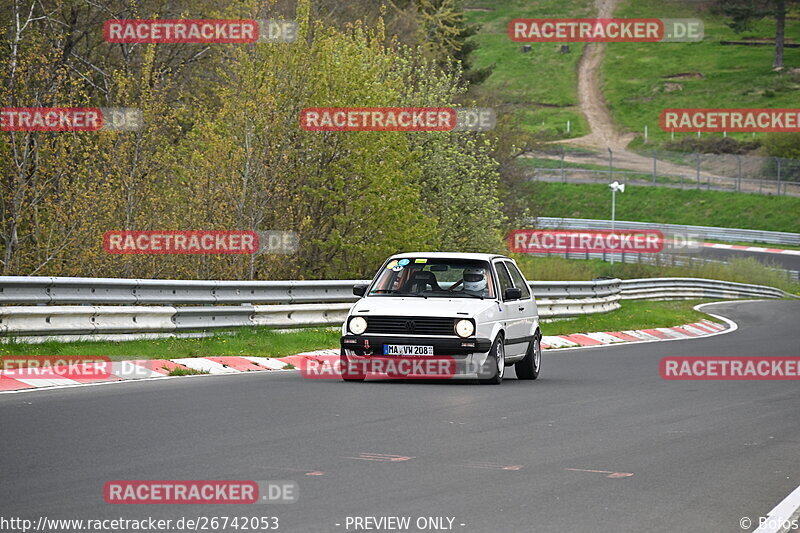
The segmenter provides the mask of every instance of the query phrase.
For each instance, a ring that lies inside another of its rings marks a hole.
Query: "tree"
[[[15,0],[12,7],[0,6],[0,15],[10,14],[11,23],[0,36],[0,102],[11,107],[135,107],[144,113],[143,127],[138,131],[56,132],[0,132],[0,260],[3,274],[243,279],[361,277],[371,274],[377,264],[392,252],[450,247],[468,250],[498,250],[502,245],[503,219],[492,136],[474,132],[313,132],[300,129],[298,117],[304,107],[451,106],[464,91],[459,63],[442,67],[438,60],[387,36],[383,18],[341,27],[323,23],[312,16],[308,0],[301,0],[292,15],[300,24],[300,36],[295,44],[205,45],[112,45],[99,38],[104,18],[177,18],[182,2],[107,0],[87,3],[80,0]],[[288,230],[300,233],[300,251],[293,255],[114,255],[103,252],[102,237],[107,230]],[[253,0],[231,6],[220,0],[199,0],[197,11],[210,18],[273,18],[279,15]],[[417,14],[410,0],[405,7]]]
[[[775,41],[775,52],[773,64],[773,69],[780,70],[784,68],[785,23],[788,8],[793,4],[799,4],[800,0],[716,0],[715,7],[732,20],[728,25],[737,33],[751,29],[756,22],[766,17],[774,17],[776,22]]]

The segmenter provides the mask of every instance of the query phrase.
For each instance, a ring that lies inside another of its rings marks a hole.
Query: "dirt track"
[[[652,172],[653,166],[653,158],[627,150],[627,146],[635,137],[635,133],[620,133],[614,122],[602,92],[601,68],[607,47],[607,43],[588,43],[578,64],[578,93],[579,107],[587,119],[591,133],[582,137],[559,141],[560,144],[568,144],[597,150],[596,155],[566,156],[564,161],[576,163],[590,163],[602,165],[608,163],[608,148],[613,151],[614,167],[645,173]],[[658,159],[657,164],[659,171],[669,175],[691,177],[696,176],[696,168]],[[619,0],[594,0],[598,18],[612,18]],[[719,183],[729,182],[731,178],[718,175],[702,170],[701,177]],[[743,185],[743,190],[757,190],[756,185]],[[556,158],[558,157],[539,154],[538,157]]]
[[[600,149],[610,148],[615,151],[624,150],[633,138],[633,134],[620,135],[616,128],[602,93],[601,87],[600,70],[607,47],[607,43],[588,43],[578,64],[578,91],[579,107],[588,120],[591,134],[562,142]],[[611,18],[618,0],[595,0],[598,18]]]

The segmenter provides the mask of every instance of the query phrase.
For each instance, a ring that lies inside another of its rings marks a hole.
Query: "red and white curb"
[[[770,248],[753,246],[733,245],[717,243],[703,243],[704,247],[720,249],[737,250],[737,251],[754,252],[775,254],[798,255],[800,256],[800,250]]]
[[[86,372],[86,377],[64,378],[65,373],[55,368],[38,370],[34,378],[24,370],[0,370],[0,394],[46,389],[81,386],[148,379],[170,379],[178,377],[194,377],[202,375],[216,375],[246,373],[252,371],[281,371],[290,370],[300,366],[303,359],[313,359],[317,356],[337,355],[340,349],[325,349],[280,358],[229,356],[148,360],[115,361],[109,366],[103,363],[90,363],[99,366],[101,377],[91,377],[92,372]],[[551,350],[572,349],[603,346],[624,343],[666,341],[710,336],[737,330],[737,324],[723,317],[711,315],[725,323],[721,324],[709,320],[668,328],[585,333],[555,336],[543,336],[542,348]],[[192,370],[203,373],[187,376],[168,376],[173,369]],[[698,309],[706,304],[695,307]]]
[[[298,355],[281,358],[225,356],[200,358],[178,358],[174,359],[115,361],[111,363],[89,363],[81,366],[81,377],[63,377],[73,374],[57,367],[30,370],[26,369],[0,370],[0,393],[44,388],[74,386],[134,380],[180,377],[168,375],[175,369],[182,370],[192,370],[203,373],[191,375],[206,375],[232,374],[253,371],[278,370],[291,369],[291,362],[297,362]],[[323,350],[304,354],[309,356],[339,353],[335,350]]]
[[[706,320],[698,322],[669,328],[660,328],[637,330],[630,330],[606,332],[583,333],[555,336],[543,336],[541,343],[542,349],[558,349],[607,345],[621,343],[666,340],[673,340],[700,337],[715,334],[728,330],[730,326]]]

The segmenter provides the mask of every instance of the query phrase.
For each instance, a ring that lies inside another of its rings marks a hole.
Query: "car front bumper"
[[[480,338],[421,337],[370,335],[343,335],[340,342],[342,350],[347,350],[350,354],[358,356],[383,356],[383,345],[407,345],[434,346],[434,356],[464,356],[476,353],[487,353],[491,347],[491,340]]]
[[[491,339],[469,338],[413,337],[402,336],[346,335],[341,337],[342,361],[348,361],[348,365],[355,365],[355,368],[370,369],[367,374],[383,374],[381,360],[385,363],[393,361],[402,367],[403,360],[430,361],[445,361],[444,366],[434,367],[434,371],[419,374],[414,372],[412,378],[439,379],[479,378],[488,374],[489,368],[494,364],[489,353],[492,343]],[[387,344],[434,346],[434,356],[407,356],[383,355],[383,346]],[[399,377],[394,375],[389,378]]]

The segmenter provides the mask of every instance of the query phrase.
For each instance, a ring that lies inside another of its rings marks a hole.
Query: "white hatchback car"
[[[354,286],[353,293],[362,297],[353,305],[343,326],[341,341],[341,368],[352,368],[351,362],[409,356],[419,359],[428,356],[445,356],[457,361],[462,371],[458,377],[478,378],[482,383],[495,384],[502,382],[506,366],[515,365],[516,374],[519,379],[534,379],[538,378],[541,361],[541,334],[536,303],[529,285],[513,260],[501,255],[469,253],[420,252],[394,255],[385,262],[370,284]],[[342,372],[344,381],[363,381],[365,374],[356,372]]]

